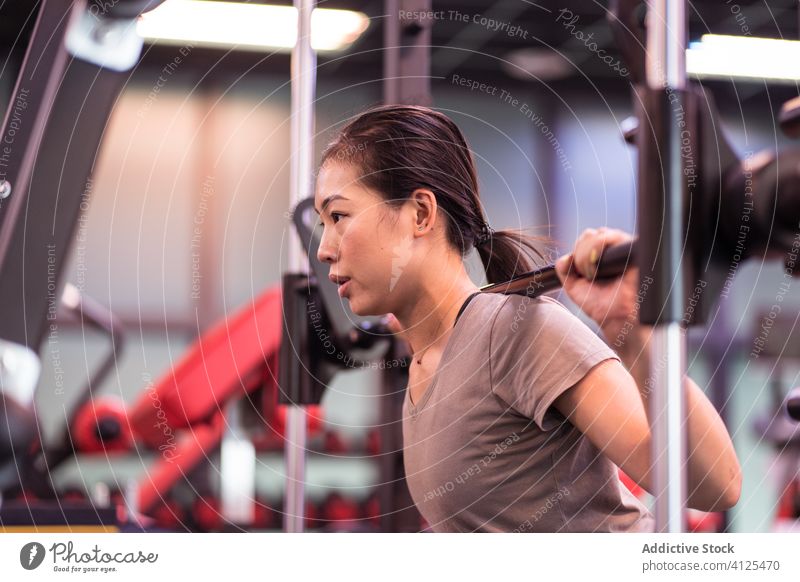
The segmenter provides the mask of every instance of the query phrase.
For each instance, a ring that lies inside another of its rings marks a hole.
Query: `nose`
[[[324,229],[322,235],[317,253],[317,257],[320,262],[333,263],[336,259],[336,257],[338,242],[333,240],[335,237],[333,236],[332,229]]]

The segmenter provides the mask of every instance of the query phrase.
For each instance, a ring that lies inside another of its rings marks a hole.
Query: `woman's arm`
[[[652,472],[651,432],[646,411],[647,397],[641,387],[645,382],[637,382],[617,360],[609,359],[595,366],[582,380],[562,394],[554,403],[556,408],[611,460],[647,491],[653,493]],[[715,409],[695,383],[687,376],[685,380],[687,419],[687,452],[688,456],[687,479],[687,506],[706,511],[718,511],[732,507],[738,501],[741,488],[741,473],[738,461],[726,429]]]
[[[595,367],[578,383],[555,401],[555,406],[601,450],[639,484],[652,493],[651,435],[648,421],[649,397],[652,387],[649,381],[649,345],[651,329],[638,323],[638,272],[631,268],[619,280],[599,282],[591,280],[591,271],[597,255],[604,246],[616,244],[630,238],[626,233],[609,229],[588,230],[581,235],[572,254],[559,260],[556,268],[568,294],[600,326],[604,336],[610,340],[628,370],[615,360],[608,360]],[[727,509],[738,501],[741,489],[741,470],[729,435],[716,410],[693,380],[686,376],[684,382],[687,421],[687,504],[694,508],[709,511]]]
[[[685,402],[687,419],[688,491],[689,505],[698,509],[723,505],[712,510],[726,509],[736,504],[740,496],[742,481],[741,470],[734,447],[726,427],[716,409],[699,386],[687,374],[684,378]],[[653,387],[649,379],[650,363],[650,340],[653,328],[646,326],[637,326],[631,333],[627,341],[616,350],[635,380],[648,414],[652,414],[649,400]],[[697,505],[691,505],[693,500]]]

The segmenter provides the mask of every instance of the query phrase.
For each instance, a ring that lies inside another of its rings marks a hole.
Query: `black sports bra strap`
[[[457,322],[459,318],[471,300],[476,296],[482,292],[478,291],[470,295],[465,301],[462,305],[456,317],[454,324],[454,327]]]

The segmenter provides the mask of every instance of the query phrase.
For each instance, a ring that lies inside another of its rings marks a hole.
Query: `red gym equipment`
[[[159,525],[174,528],[186,519],[184,513],[174,501],[168,500],[170,490],[218,447],[225,429],[224,410],[229,403],[263,389],[260,410],[266,429],[259,443],[274,448],[282,444],[286,428],[286,406],[277,402],[278,355],[281,338],[281,288],[271,288],[202,335],[171,370],[144,391],[136,402],[127,411],[121,400],[110,397],[100,397],[88,400],[75,413],[71,429],[75,450],[87,453],[109,453],[127,451],[141,445],[161,452],[161,456],[138,485],[137,506],[140,512],[154,515]],[[218,500],[211,500],[196,506],[195,517],[204,531],[218,531],[222,526]],[[324,424],[320,406],[308,406],[308,431],[312,435],[320,433]],[[265,515],[256,515],[262,523],[271,523],[275,520]]]

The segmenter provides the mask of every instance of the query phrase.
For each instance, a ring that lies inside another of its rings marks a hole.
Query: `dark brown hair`
[[[444,213],[448,242],[464,256],[473,246],[478,249],[489,283],[502,282],[544,265],[547,260],[540,249],[549,247],[552,241],[546,237],[526,235],[521,229],[494,231],[485,244],[478,244],[487,223],[479,198],[479,187],[472,153],[461,131],[449,117],[428,107],[405,105],[387,105],[371,108],[350,120],[323,152],[320,166],[330,163],[344,163],[358,168],[361,184],[383,195],[390,204],[399,206],[418,188],[430,189]]]

